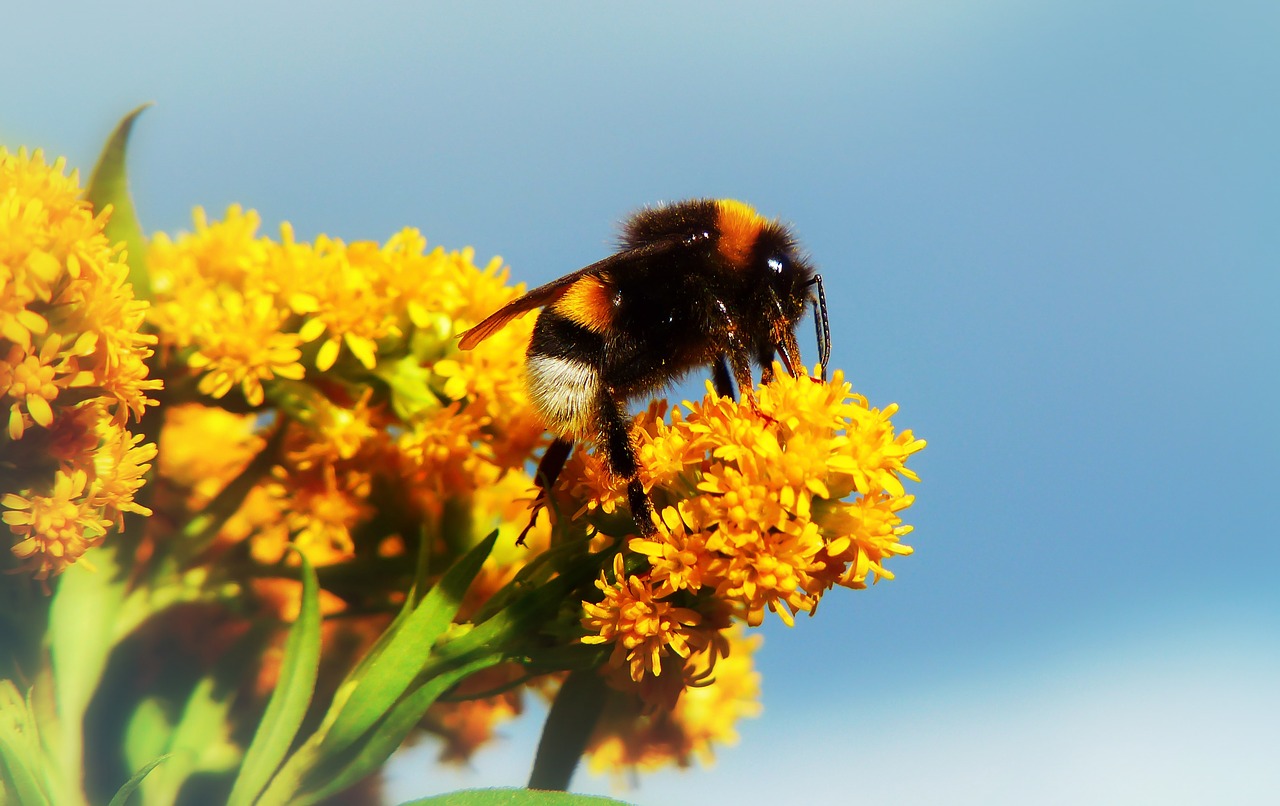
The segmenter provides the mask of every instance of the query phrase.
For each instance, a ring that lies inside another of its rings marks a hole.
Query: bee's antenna
[[[831,348],[828,314],[823,284],[821,275],[815,275],[808,285],[816,285],[818,294],[812,299],[815,321],[815,327],[819,351],[820,373],[819,378],[826,381],[826,374]]]

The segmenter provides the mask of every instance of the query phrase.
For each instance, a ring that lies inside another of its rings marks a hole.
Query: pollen
[[[737,200],[718,200],[716,204],[717,208],[717,227],[719,234],[718,250],[734,268],[744,268],[747,264],[759,234],[768,221],[758,214],[751,206]]]

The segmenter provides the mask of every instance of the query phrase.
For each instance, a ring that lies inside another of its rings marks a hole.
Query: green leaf
[[[171,754],[165,754],[151,761],[136,772],[117,792],[107,806],[124,806],[132,794],[155,767],[169,758]]]
[[[527,590],[513,600],[510,606],[483,623],[437,647],[415,685],[359,743],[349,762],[335,757],[331,764],[317,765],[316,770],[331,778],[327,783],[319,776],[313,774],[305,779],[299,804],[314,803],[356,783],[379,768],[401,743],[427,710],[444,692],[469,675],[507,659],[518,639],[554,612],[563,602],[565,596],[575,583],[571,577],[559,577],[534,590]],[[593,684],[601,682],[595,672],[587,672],[587,680]]]
[[[46,746],[61,771],[55,780],[65,787],[74,787],[82,779],[84,714],[100,682],[110,652],[122,636],[119,623],[125,597],[125,581],[119,567],[115,549],[103,547],[91,554],[96,570],[91,570],[83,563],[74,564],[60,577],[51,603],[46,641],[50,653],[55,714],[47,723]],[[66,800],[75,796],[68,793],[54,800]]]
[[[510,788],[463,790],[408,802],[401,806],[604,806],[608,804],[622,805],[626,802],[606,797]]]
[[[432,677],[397,703],[355,749],[355,753],[346,764],[326,766],[317,770],[324,776],[311,775],[305,783],[305,796],[299,799],[298,804],[316,803],[357,783],[381,768],[440,696],[451,687],[468,676],[504,660],[503,654],[494,654]]]
[[[417,603],[412,595],[406,602],[406,608],[340,686],[322,724],[310,738],[290,756],[270,783],[260,803],[295,803],[295,795],[313,771],[341,764],[360,748],[352,749],[353,745],[390,711],[427,665],[435,643],[450,625],[466,592],[498,538],[496,530],[463,557],[456,561],[437,584]]]
[[[345,749],[382,717],[409,687],[423,668],[436,642],[450,625],[460,606],[464,596],[498,538],[495,530],[452,566],[403,621],[392,626],[390,638],[385,645],[376,648],[340,689],[348,692],[345,701],[340,703],[335,695],[335,704],[341,708],[320,745],[324,751],[335,753]]]
[[[140,702],[131,715],[126,726],[124,744],[124,761],[129,768],[139,768],[145,765],[146,761],[166,754],[169,746],[168,739],[172,732],[173,727],[160,700],[149,697]]]
[[[128,252],[129,280],[138,298],[151,299],[151,291],[146,262],[146,242],[128,190],[126,163],[127,142],[137,117],[152,104],[148,103],[135,108],[121,120],[107,142],[91,175],[85,196],[99,212],[110,204],[113,209],[105,230],[107,236],[114,244],[124,240]]]
[[[169,762],[140,784],[145,804],[173,804],[188,778],[197,773],[218,773],[231,769],[239,760],[239,750],[230,740],[230,717],[231,695],[219,696],[215,691],[215,683],[211,677],[205,677],[197,682],[172,730],[166,730],[164,717],[153,714],[137,716],[140,724],[136,726],[131,722],[127,739],[132,748],[158,748],[170,758]],[[161,731],[158,742],[155,736],[142,738],[141,734],[150,729]],[[137,763],[136,758],[130,758],[131,763]]]
[[[43,806],[51,802],[49,796],[41,782],[49,779],[49,771],[45,769],[45,757],[41,751],[36,724],[28,704],[11,681],[4,680],[0,682],[0,802],[12,802],[34,806]]]
[[[277,683],[255,735],[247,751],[229,799],[229,804],[251,804],[262,791],[285,757],[302,722],[314,691],[319,665],[321,638],[321,621],[318,599],[319,588],[315,571],[302,553],[298,552],[302,562],[301,573],[303,585],[300,614],[290,630],[285,646]]]

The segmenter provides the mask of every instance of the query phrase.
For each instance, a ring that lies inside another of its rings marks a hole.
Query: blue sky
[[[877,803],[1266,802],[1280,793],[1280,593],[1274,500],[1280,329],[1266,312],[1280,297],[1280,106],[1280,7],[1270,3],[1042,2],[491,4],[274,5],[232,1],[214,5],[60,3],[11,8],[0,31],[0,143],[39,145],[87,169],[115,119],[141,101],[157,101],[137,127],[131,161],[135,199],[148,229],[181,230],[198,203],[217,216],[232,201],[259,209],[270,233],[285,219],[303,236],[384,239],[403,226],[419,226],[432,242],[505,257],[517,279],[536,284],[605,255],[619,219],[642,204],[695,196],[736,196],[792,223],[827,279],[835,363],[875,405],[901,404],[896,421],[930,442],[917,458],[916,554],[892,564],[897,580],[825,600],[819,616],[790,630],[770,622],[761,654],[765,711],[710,771],[648,779],[625,797],[643,803],[686,802],[712,793],[753,804],[796,791]],[[402,763],[394,790],[401,795],[524,780],[538,726],[530,719],[464,777]],[[609,782],[579,775],[576,789],[609,793]]]

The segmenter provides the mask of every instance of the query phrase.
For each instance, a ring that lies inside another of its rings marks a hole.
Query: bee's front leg
[[[728,357],[733,370],[734,378],[739,388],[741,397],[747,401],[755,414],[759,416],[769,423],[776,423],[776,419],[762,411],[757,397],[754,390],[755,385],[752,375],[749,354],[745,347],[735,345],[728,353]]]

